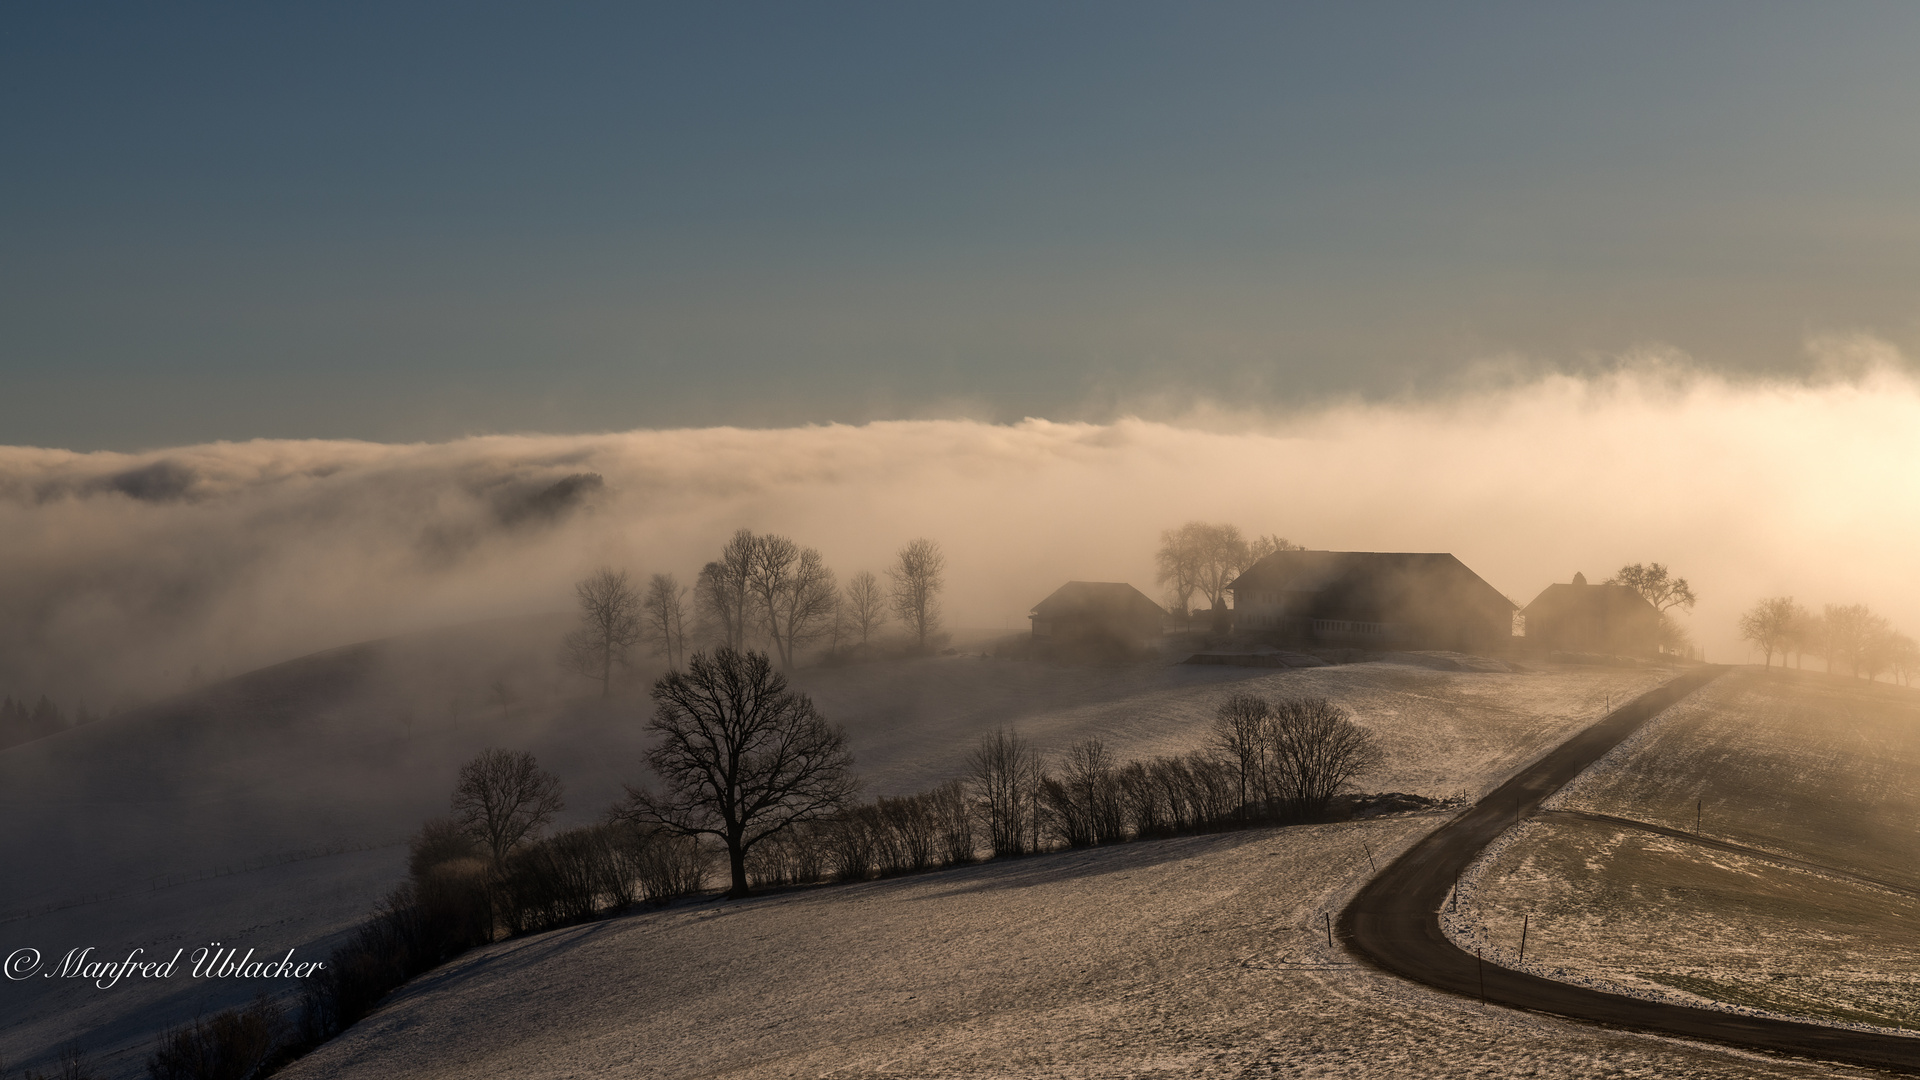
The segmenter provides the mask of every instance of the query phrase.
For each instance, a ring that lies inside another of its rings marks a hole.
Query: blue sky
[[[1440,395],[1498,361],[1585,372],[1650,344],[1681,350],[1711,369],[1778,374],[1803,370],[1809,335],[1867,331],[1914,352],[1920,341],[1920,7],[1858,4],[894,5],[812,5],[10,5],[0,26],[0,443],[124,449],[251,436],[434,439],[478,432],[821,422],[928,416],[1095,418],[1210,401],[1281,410],[1350,395],[1392,398]]]

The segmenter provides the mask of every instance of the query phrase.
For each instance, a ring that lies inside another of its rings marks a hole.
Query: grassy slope
[[[1479,873],[1460,925],[1466,939],[1483,943],[1504,962],[1515,961],[1522,914],[1530,916],[1527,966],[1541,973],[1620,988],[1834,1021],[1920,1029],[1920,898],[1599,822],[1551,818],[1531,823]],[[1571,786],[1554,805],[1692,829],[1698,799],[1704,835],[1920,889],[1914,858],[1920,846],[1920,694],[1815,675],[1781,676],[1742,671],[1717,682]]]

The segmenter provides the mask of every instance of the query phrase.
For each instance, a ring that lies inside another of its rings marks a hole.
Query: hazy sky
[[[1665,345],[1713,371],[1791,374],[1808,366],[1808,338],[1862,331],[1920,356],[1920,6],[1856,4],[1101,4],[661,5],[8,5],[0,15],[0,443],[126,449],[252,436],[438,439],[471,433],[966,416],[996,421],[1173,414],[1197,399],[1281,409],[1343,396],[1428,397],[1498,373],[1604,369],[1626,351]]]

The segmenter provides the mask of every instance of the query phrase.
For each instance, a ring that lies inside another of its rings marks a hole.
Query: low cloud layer
[[[1692,580],[1702,601],[1688,622],[1711,659],[1744,659],[1733,628],[1738,613],[1762,594],[1795,593],[1804,603],[1867,602],[1910,631],[1920,630],[1914,563],[1920,518],[1920,388],[1891,350],[1867,338],[1820,343],[1830,375],[1816,382],[1736,383],[1654,360],[1599,378],[1551,376],[1433,403],[1343,406],[1280,418],[1210,413],[1182,424],[920,421],[773,430],[651,430],[589,436],[500,436],[412,446],[326,441],[215,443],[133,455],[0,447],[0,692],[84,697],[99,707],[329,646],[448,622],[566,608],[571,581],[600,563],[690,577],[736,527],[781,531],[822,550],[839,574],[882,568],[904,541],[936,537],[949,553],[948,625],[1019,630],[1031,605],[1066,578],[1129,580],[1154,595],[1152,555],[1160,530],[1200,517],[1329,549],[1451,551],[1520,604],[1578,570],[1597,580],[1624,563],[1658,559]]]

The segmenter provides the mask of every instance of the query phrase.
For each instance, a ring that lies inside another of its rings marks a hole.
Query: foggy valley
[[[1111,1078],[1834,1078],[1920,1073],[1920,277],[1916,272],[1920,9],[1896,6],[1074,3],[178,7],[107,2],[0,8],[0,964],[0,1080],[659,1080]]]

